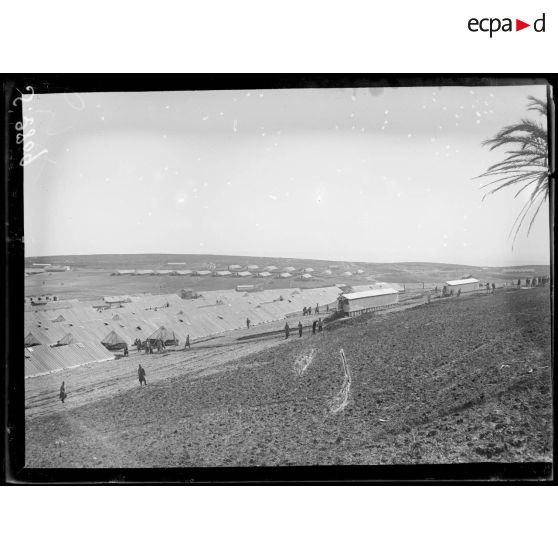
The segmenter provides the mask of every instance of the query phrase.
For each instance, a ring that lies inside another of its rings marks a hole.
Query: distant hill
[[[430,262],[408,262],[380,263],[290,258],[257,257],[205,254],[104,254],[102,255],[66,255],[25,258],[25,267],[30,267],[35,263],[49,263],[53,265],[68,265],[75,269],[112,271],[118,269],[145,269],[178,268],[199,269],[208,268],[225,269],[230,265],[257,265],[261,267],[272,265],[282,268],[291,266],[297,269],[313,268],[317,274],[330,267],[337,276],[346,270],[355,273],[359,268],[363,270],[362,278],[369,277],[380,281],[404,283],[409,282],[433,282],[470,275],[480,278],[500,278],[509,280],[515,276],[548,275],[550,271],[550,265],[533,265],[494,267],[486,267]],[[172,262],[185,262],[180,266],[168,266]]]

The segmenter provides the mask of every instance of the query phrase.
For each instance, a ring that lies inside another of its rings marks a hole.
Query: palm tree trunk
[[[547,126],[548,134],[548,157],[549,179],[549,221],[550,225],[549,229],[550,239],[550,265],[551,273],[554,273],[554,230],[555,204],[554,200],[555,194],[554,186],[555,180],[555,156],[554,152],[555,146],[555,107],[553,95],[553,87],[547,84],[547,103],[548,107],[547,116],[548,122]],[[550,282],[552,311],[554,312],[553,281]]]

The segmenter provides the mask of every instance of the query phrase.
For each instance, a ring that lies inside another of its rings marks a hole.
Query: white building
[[[393,306],[398,303],[398,294],[397,290],[390,288],[384,289],[376,289],[360,292],[343,294],[339,298],[339,309],[349,316],[355,316],[382,308],[387,308]]]
[[[472,278],[447,281],[446,285],[449,290],[453,289],[455,293],[460,289],[462,293],[476,291],[479,289],[479,280]]]

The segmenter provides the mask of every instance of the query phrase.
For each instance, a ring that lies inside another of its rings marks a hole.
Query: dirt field
[[[495,295],[478,295],[444,300],[382,315],[368,315],[334,324],[317,336],[305,331],[302,340],[293,335],[287,342],[278,336],[229,345],[215,339],[214,345],[168,356],[156,356],[148,370],[148,387],[140,388],[135,375],[136,357],[47,376],[27,384],[26,462],[29,467],[180,467],[195,466],[426,463],[551,461],[552,425],[549,288],[528,289],[499,289]],[[70,396],[63,408],[56,396],[61,379],[86,385],[83,392],[69,387]],[[344,349],[351,378],[346,382],[338,350]],[[337,412],[343,387],[347,405]]]

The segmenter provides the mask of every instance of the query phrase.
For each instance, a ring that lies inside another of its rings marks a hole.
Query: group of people
[[[321,318],[317,319],[319,320],[314,320],[312,324],[312,333],[316,335],[316,331],[321,333],[323,330],[323,323]],[[290,327],[287,321],[284,328],[285,334],[285,339],[288,339],[290,335]],[[298,321],[298,331],[299,337],[302,337],[303,329],[302,321]]]
[[[487,282],[486,281],[485,288],[488,295],[491,291],[493,295],[495,292],[496,287],[495,283],[489,284],[491,283]]]
[[[162,339],[147,339],[143,343],[140,339],[136,339],[133,344],[137,349],[139,353],[142,350],[144,350],[146,355],[149,354],[154,354],[154,349],[160,353],[165,351],[165,345]],[[127,346],[124,350],[124,356],[128,356],[128,351]]]
[[[310,315],[312,314],[312,309],[310,306],[306,307],[306,305],[303,309],[303,316]],[[314,314],[318,314],[319,312],[319,304],[316,304],[315,308],[314,309]]]
[[[537,277],[527,278],[523,281],[526,287],[545,286],[549,281],[551,277],[545,276],[535,276]],[[517,279],[517,286],[519,289],[522,283],[521,279]]]

